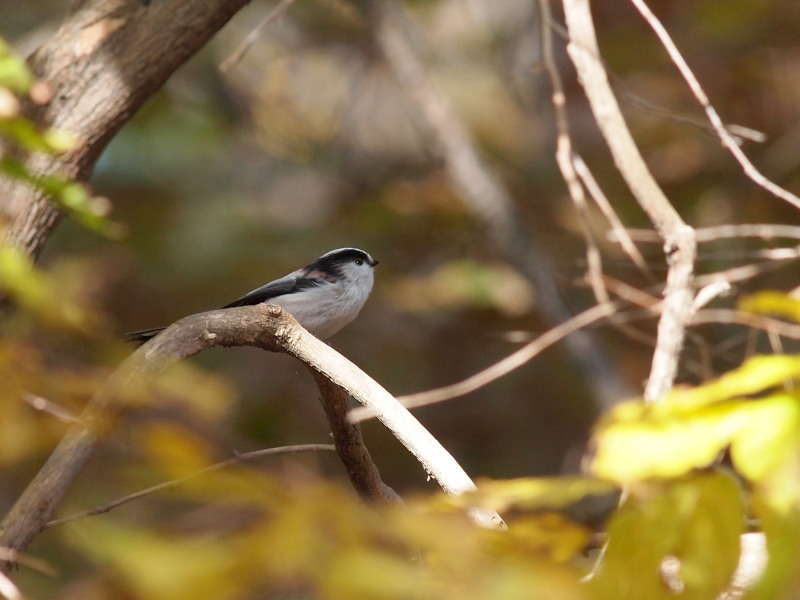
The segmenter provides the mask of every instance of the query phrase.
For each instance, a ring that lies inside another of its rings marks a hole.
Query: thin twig
[[[727,224],[729,225],[714,226],[695,229],[698,243],[712,242],[723,239],[750,237],[770,240],[779,238],[800,239],[800,226],[780,224]],[[627,229],[626,233],[631,239],[642,242],[660,242],[661,239],[656,231],[648,229]],[[621,241],[618,231],[612,230],[608,235],[611,241]]]
[[[413,408],[450,400],[473,392],[520,368],[546,349],[578,330],[613,314],[620,304],[610,302],[597,305],[577,315],[571,319],[549,330],[545,333],[489,367],[457,383],[424,392],[398,397],[397,400],[407,408]],[[356,423],[375,417],[371,409],[359,407],[351,411],[349,418]]]
[[[418,46],[412,38],[410,25],[399,0],[374,0],[367,3],[376,40],[402,87],[418,107],[423,121],[431,133],[431,144],[439,150],[451,182],[473,217],[483,224],[487,236],[504,255],[510,264],[532,282],[537,292],[537,309],[548,326],[555,326],[568,320],[572,315],[556,284],[549,256],[524,229],[516,213],[514,200],[506,185],[486,161],[446,95],[435,84],[419,55]],[[578,371],[593,391],[595,400],[600,408],[608,408],[629,392],[627,383],[622,379],[598,340],[586,332],[580,331],[566,339],[566,349],[578,365]]]
[[[623,78],[612,71],[602,57],[596,57],[602,63],[604,68],[624,99],[628,100],[636,106],[646,111],[663,116],[676,123],[690,125],[708,133],[716,133],[714,127],[695,118],[678,114],[668,108],[662,107],[637,95],[629,89]],[[767,138],[763,132],[747,127],[735,124],[724,124],[725,127],[735,139],[740,138],[759,143],[765,142]],[[566,41],[570,41],[569,35],[566,29],[556,22],[551,22],[551,28]]]
[[[0,572],[0,596],[1,596],[9,600],[23,600],[23,597],[18,587],[4,574]]]
[[[52,527],[96,515],[107,513],[125,504],[153,494],[157,492],[175,488],[188,481],[209,473],[220,470],[244,461],[252,460],[266,456],[307,452],[335,451],[335,446],[328,444],[306,444],[264,449],[243,453],[238,453],[233,457],[175,479],[158,484],[120,498],[104,505],[60,518],[48,521],[44,527]]]
[[[237,47],[231,55],[220,64],[220,69],[222,73],[226,72],[240,61],[253,45],[266,27],[281,16],[295,0],[281,0],[281,2],[270,11],[245,38]]]
[[[23,392],[23,401],[34,409],[41,412],[47,413],[64,422],[70,423],[74,423],[79,420],[70,410],[40,396],[29,392]]]
[[[0,561],[12,563],[25,567],[49,577],[56,577],[58,573],[57,569],[45,560],[7,547],[0,547]]]
[[[653,357],[650,375],[644,393],[645,399],[652,402],[660,399],[674,383],[687,325],[691,317],[693,304],[693,282],[696,247],[693,229],[685,223],[659,187],[646,165],[625,122],[602,65],[598,59],[600,55],[588,0],[564,0],[564,9],[570,40],[567,50],[574,63],[598,124],[619,170],[640,205],[645,211],[663,240],[667,257],[668,271],[662,311],[658,324],[657,343]]]
[[[542,40],[542,61],[550,79],[552,90],[552,102],[554,109],[557,132],[556,160],[568,190],[569,195],[579,216],[586,244],[587,280],[598,303],[609,302],[609,295],[603,284],[603,275],[601,257],[597,242],[589,220],[587,204],[583,186],[577,175],[573,161],[573,149],[566,109],[566,97],[560,74],[553,55],[550,5],[549,0],[539,0],[538,3],[541,23],[540,32]]]
[[[796,208],[800,208],[800,197],[777,185],[760,173],[741,149],[728,131],[699,82],[679,51],[665,28],[643,0],[631,0],[646,21],[654,31],[696,98],[704,110],[709,120],[723,144],[727,148],[742,167],[744,172],[752,181],[777,197],[788,202]]]
[[[640,271],[649,281],[654,282],[654,277],[644,258],[627,232],[613,207],[595,179],[585,162],[580,155],[573,153],[572,161],[576,172],[598,207],[610,224],[612,235],[621,245],[632,261]]]

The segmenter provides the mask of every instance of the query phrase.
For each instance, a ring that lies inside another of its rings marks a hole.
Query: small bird
[[[339,248],[324,254],[311,264],[256,289],[221,308],[229,308],[266,303],[279,305],[288,312],[306,329],[321,340],[327,339],[355,319],[365,303],[372,289],[374,280],[374,268],[379,262],[368,253],[356,248]],[[143,344],[166,328],[161,327],[126,334],[126,340]]]

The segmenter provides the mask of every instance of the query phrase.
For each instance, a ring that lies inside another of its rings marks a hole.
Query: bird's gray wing
[[[242,297],[226,305],[221,308],[229,308],[256,304],[267,302],[271,299],[282,295],[296,293],[309,288],[316,287],[328,283],[327,281],[321,278],[313,277],[299,277],[297,273],[293,273],[266,284],[248,293]]]

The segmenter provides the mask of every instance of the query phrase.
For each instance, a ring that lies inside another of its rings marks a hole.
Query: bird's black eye
[[[354,261],[356,265],[363,265],[363,260],[361,259],[357,259]]]

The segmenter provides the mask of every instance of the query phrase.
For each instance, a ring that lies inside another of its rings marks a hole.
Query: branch
[[[347,418],[352,408],[350,393],[309,367],[311,373],[321,392],[321,402],[331,427],[335,448],[354,487],[362,499],[379,502],[395,502],[400,500],[400,496],[391,488],[383,482],[363,440],[360,427]]]
[[[26,168],[37,177],[56,174],[81,181],[88,179],[100,154],[118,131],[170,76],[209,40],[249,0],[162,0],[158,2],[144,2],[140,0],[86,0],[74,3],[74,8],[56,33],[35,52],[29,61],[34,75],[48,86],[51,93],[50,101],[42,105],[27,103],[24,114],[39,124],[68,131],[76,136],[78,143],[72,150],[58,156],[38,155],[28,157]],[[0,220],[8,224],[1,237],[36,258],[62,216],[61,211],[49,202],[45,194],[20,181],[0,178]]]
[[[740,164],[745,174],[755,183],[777,197],[789,203],[796,208],[800,208],[800,197],[777,185],[761,174],[744,153],[722,121],[699,82],[680,53],[667,31],[643,0],[631,0],[658,37],[665,49],[692,91],[695,97],[706,113],[707,117],[723,144]]]
[[[499,361],[459,382],[434,389],[399,397],[396,399],[407,408],[415,408],[454,399],[471,393],[505,376],[526,364],[542,352],[572,334],[589,325],[613,315],[618,306],[616,303],[608,302],[596,305],[548,331]],[[376,416],[367,408],[361,407],[350,412],[349,419],[354,422],[360,422]]]
[[[679,357],[692,314],[694,265],[696,253],[694,230],[683,221],[657,184],[640,154],[624,120],[602,64],[588,0],[564,0],[564,8],[570,39],[568,50],[590,103],[595,118],[615,160],[616,165],[640,205],[650,218],[663,241],[669,269],[664,294],[663,311],[659,320],[657,342],[650,373],[644,396],[648,401],[656,401],[672,386],[676,375]]]
[[[48,521],[44,527],[53,527],[85,518],[109,512],[125,504],[160,491],[172,489],[187,481],[211,472],[216,471],[241,462],[263,457],[284,454],[307,452],[314,452],[334,450],[333,446],[325,444],[307,444],[301,445],[270,448],[244,453],[238,453],[233,457],[175,479],[160,483],[130,494],[103,505],[64,517]]]
[[[435,86],[419,56],[416,45],[409,34],[410,25],[398,0],[376,0],[368,3],[376,40],[402,88],[417,106],[443,159],[451,182],[475,220],[483,225],[490,239],[511,265],[531,281],[537,291],[537,308],[549,326],[556,326],[568,320],[572,315],[556,285],[549,257],[525,232],[514,209],[514,201],[506,186],[481,156],[479,151],[446,95]],[[628,394],[628,388],[597,339],[587,332],[578,331],[567,339],[566,345],[570,355],[578,365],[586,383],[593,391],[596,404],[601,408],[608,408]]]
[[[0,536],[0,546],[23,551],[50,519],[57,506],[90,457],[103,435],[109,432],[124,408],[124,404],[149,378],[181,360],[212,347],[256,346],[269,351],[286,353],[298,359],[314,372],[318,382],[324,379],[352,396],[364,406],[368,406],[417,459],[446,492],[455,495],[475,489],[475,485],[454,459],[422,425],[383,388],[352,363],[301,327],[290,315],[276,305],[258,305],[202,313],[181,319],[135,352],[118,368],[90,401],[77,424],[73,426],[6,516]],[[467,513],[477,523],[491,527],[504,527],[501,518],[492,511],[472,509]],[[323,396],[335,389],[324,383],[319,389]],[[369,454],[361,452],[360,460],[369,460]],[[349,468],[356,463],[343,457]],[[379,492],[389,494],[382,486]]]

